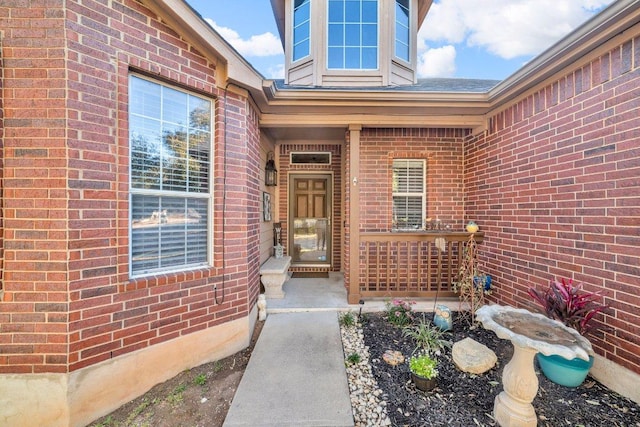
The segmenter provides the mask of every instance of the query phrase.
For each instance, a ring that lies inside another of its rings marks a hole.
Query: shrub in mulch
[[[460,321],[454,312],[454,327],[449,338],[454,342],[470,337],[492,349],[498,357],[498,362],[494,368],[482,375],[474,375],[462,372],[456,368],[452,360],[450,348],[443,350],[438,358],[438,386],[431,392],[418,391],[411,381],[407,362],[396,366],[389,365],[381,358],[386,350],[399,350],[408,358],[416,347],[412,339],[403,334],[403,329],[387,322],[385,313],[367,314],[362,323],[365,343],[370,349],[372,371],[387,403],[388,414],[394,426],[497,426],[492,416],[495,395],[502,391],[501,377],[503,368],[510,360],[513,354],[512,344],[507,340],[499,339],[495,334],[480,327],[470,330],[466,321]],[[539,382],[539,391],[533,403],[538,419],[538,426],[583,426],[588,427],[613,426],[640,427],[640,405],[611,391],[590,377],[578,388],[563,387],[547,380],[536,365]],[[432,321],[433,313],[413,313],[414,317]]]

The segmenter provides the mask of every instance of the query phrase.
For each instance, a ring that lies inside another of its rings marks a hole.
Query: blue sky
[[[609,5],[614,0],[435,0],[418,35],[418,77],[443,77],[505,79],[527,62]],[[271,8],[270,0],[186,0],[196,10],[260,72],[267,78],[282,78],[284,61],[282,47]]]

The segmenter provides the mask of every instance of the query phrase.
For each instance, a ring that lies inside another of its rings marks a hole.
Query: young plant
[[[412,323],[413,321],[412,307],[411,306],[415,304],[415,301],[407,301],[399,299],[394,300],[386,303],[386,312],[387,320],[392,324],[398,327],[403,327],[408,325]]]
[[[439,355],[441,351],[452,346],[452,342],[446,339],[446,332],[437,327],[432,325],[429,321],[422,319],[417,324],[410,326],[406,326],[403,330],[403,336],[412,338],[417,346],[414,352],[420,350],[425,353]]]
[[[431,379],[437,377],[438,373],[437,366],[437,359],[430,357],[427,353],[416,357],[411,357],[409,364],[410,371],[416,375],[424,378]]]
[[[347,358],[347,362],[351,365],[354,365],[359,363],[361,361],[361,357],[358,353],[354,352],[355,353],[351,353]]]
[[[199,375],[195,377],[194,382],[197,385],[203,386],[206,384],[207,380],[207,378],[205,374],[199,374]]]
[[[574,285],[572,279],[566,280],[563,278],[560,282],[556,281],[552,281],[549,286],[543,292],[533,287],[529,288],[528,293],[536,302],[542,306],[545,312],[548,317],[557,320],[574,329],[583,336],[594,328],[590,323],[596,314],[604,310],[608,307],[595,301],[601,297],[600,293],[583,291],[581,284]]]
[[[339,322],[340,326],[347,328],[353,327],[356,323],[356,320],[354,315],[350,312],[344,312],[346,313],[342,313],[339,317]]]

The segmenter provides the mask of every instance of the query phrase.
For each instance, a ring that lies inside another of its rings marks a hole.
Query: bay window
[[[409,63],[410,60],[410,0],[396,0],[395,13],[395,56]]]
[[[328,53],[328,69],[374,70],[378,68],[378,0],[328,0],[328,41],[327,45]]]
[[[292,61],[296,61],[302,58],[309,56],[310,52],[310,23],[310,0],[294,0],[293,21],[293,46]]]

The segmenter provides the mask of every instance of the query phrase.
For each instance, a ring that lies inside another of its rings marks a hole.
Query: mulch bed
[[[470,337],[492,349],[498,357],[497,366],[481,376],[462,372],[456,368],[451,358],[451,350],[446,350],[439,358],[438,386],[432,392],[418,392],[411,381],[407,362],[394,367],[383,361],[382,356],[386,350],[400,350],[408,359],[415,347],[411,339],[403,337],[402,331],[385,320],[383,314],[369,314],[363,317],[364,340],[370,351],[372,371],[387,403],[388,414],[394,426],[497,426],[492,416],[495,395],[502,391],[501,377],[502,371],[513,355],[513,348],[510,341],[499,339],[495,334],[480,327],[469,330],[467,321],[457,321],[454,312],[454,328],[450,338],[453,343]],[[538,394],[533,402],[538,418],[538,426],[583,426],[588,427],[613,426],[640,427],[640,406],[601,385],[590,377],[578,388],[564,387],[548,381],[536,366],[539,382]],[[432,320],[432,313],[425,313],[426,320]]]

